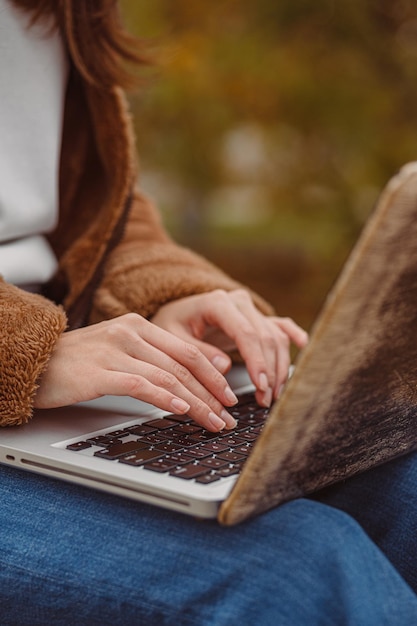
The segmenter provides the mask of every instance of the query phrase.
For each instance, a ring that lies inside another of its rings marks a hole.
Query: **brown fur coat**
[[[77,60],[70,56],[73,47],[67,37],[71,68],[66,98],[60,172],[60,217],[58,227],[48,238],[59,260],[59,270],[42,295],[30,294],[0,280],[0,425],[17,425],[30,420],[38,379],[47,364],[59,336],[66,329],[111,318],[132,311],[149,318],[162,304],[174,299],[219,288],[230,290],[238,287],[237,283],[198,255],[175,244],[164,231],[155,208],[136,188],[137,172],[134,141],[131,121],[124,94],[119,87],[100,88],[87,82],[77,68]],[[257,304],[265,311],[269,311],[268,305],[255,296]]]

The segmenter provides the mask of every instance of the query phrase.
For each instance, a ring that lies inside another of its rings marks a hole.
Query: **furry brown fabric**
[[[87,81],[77,66],[77,59],[70,58],[71,68],[66,97],[60,168],[60,210],[58,227],[48,236],[59,262],[58,273],[44,289],[44,298],[27,294],[2,282],[0,293],[0,343],[1,347],[0,404],[0,425],[23,423],[30,418],[37,379],[47,363],[56,341],[66,324],[63,310],[51,303],[62,305],[68,319],[68,327],[73,328],[131,311],[150,316],[165,302],[187,295],[219,288],[230,290],[240,286],[218,269],[197,255],[174,244],[166,234],[153,204],[135,189],[138,174],[132,123],[125,96],[119,87],[93,84]],[[88,29],[68,29],[63,35],[69,51],[85,49],[89,42],[79,40]],[[270,306],[255,296],[257,304],[266,312],[271,312]],[[28,8],[39,6],[39,1],[25,0],[24,5]],[[95,37],[104,36],[96,24]],[[49,3],[58,9],[61,4]]]
[[[149,200],[136,193],[133,203],[128,228],[121,242],[108,258],[102,283],[95,292],[90,322],[95,322],[133,311],[150,318],[161,305],[169,301],[193,294],[205,292],[218,288],[229,290],[234,289],[239,285],[206,260],[187,249],[178,247],[161,228],[158,215]],[[268,306],[256,295],[252,294],[255,301],[265,312],[270,312]]]
[[[56,306],[41,296],[25,292],[0,280],[0,317],[1,321],[0,342],[0,422],[2,426],[19,424],[27,422],[31,415],[33,398],[37,388],[37,381],[48,361],[56,342],[66,325],[66,316],[62,309]]]

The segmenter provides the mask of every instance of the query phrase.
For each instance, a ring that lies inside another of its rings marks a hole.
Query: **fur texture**
[[[31,413],[30,409],[37,387],[37,381],[48,361],[59,335],[64,331],[66,324],[66,316],[62,309],[54,305],[41,296],[25,292],[0,280],[1,329],[0,336],[0,424],[10,426],[27,422]]]

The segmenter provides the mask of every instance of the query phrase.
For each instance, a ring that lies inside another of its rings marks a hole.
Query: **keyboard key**
[[[176,422],[170,419],[164,418],[160,418],[152,420],[143,423],[147,426],[156,428],[158,430],[162,430],[173,427],[178,425]]]
[[[181,433],[179,434],[189,435],[194,433],[201,432],[203,431],[202,427],[192,424],[181,424],[173,428],[174,432]]]
[[[135,466],[141,466],[150,461],[154,461],[164,455],[160,451],[147,449],[143,449],[121,457],[118,462],[122,463]]]
[[[152,428],[152,427],[141,424],[133,427],[129,427],[129,432],[134,435],[139,436],[143,436],[151,434],[157,432],[156,428]]]
[[[91,443],[93,445],[102,447],[106,447],[113,444],[121,443],[121,440],[117,439],[116,440],[113,438],[106,435],[99,435],[101,436],[92,437],[87,439],[87,442]]]
[[[173,428],[167,428],[164,430],[158,430],[154,433],[150,435],[146,435],[144,438],[148,439],[148,437],[152,437],[156,438],[160,441],[169,441],[174,437],[176,436],[172,429]]]
[[[211,441],[200,446],[201,449],[214,453],[225,451],[229,449],[229,446],[225,445],[223,442]]]
[[[253,432],[257,434],[259,437],[259,435],[262,431],[265,426],[265,423],[262,423],[260,424],[251,428],[251,432]]]
[[[188,465],[183,465],[171,470],[169,473],[173,476],[185,479],[192,479],[202,475],[207,472],[207,468],[196,464],[190,464]]]
[[[115,438],[121,438],[125,437],[129,435],[129,431],[128,431],[124,429],[121,429],[107,433],[108,436]]]
[[[116,445],[123,442],[122,439],[115,437],[108,437],[107,444],[106,442],[107,447],[111,446]]]
[[[218,458],[212,457],[209,458],[201,459],[199,463],[200,465],[214,469],[224,467],[228,465],[228,462]]]
[[[250,414],[251,415],[246,415],[241,417],[239,420],[239,425],[241,428],[241,430],[245,430],[249,427],[252,427],[257,425],[262,422],[260,422],[259,418],[256,417],[256,415]]]
[[[201,433],[197,433],[190,435],[191,439],[193,439],[196,443],[209,441],[210,440],[219,438],[220,434],[218,432],[216,433],[208,431],[203,430]]]
[[[246,458],[241,454],[236,453],[236,452],[229,451],[227,452],[223,452],[218,454],[217,456],[221,459],[229,462],[232,463],[243,460]]]
[[[135,451],[150,447],[148,445],[143,443],[143,442],[139,440],[137,441],[132,441],[124,443],[121,443],[111,446],[108,448],[95,452],[95,456],[112,460],[118,459],[118,458]]]
[[[172,469],[176,467],[176,464],[168,461],[164,458],[160,458],[162,459],[152,461],[143,466],[145,469],[153,471],[160,473],[165,473]]]
[[[234,435],[235,434],[239,434],[241,432],[245,431],[250,427],[254,427],[252,426],[256,425],[260,423],[256,421],[252,424],[242,421],[238,421],[238,422],[236,426],[233,430]]]
[[[241,406],[249,404],[253,405],[253,404],[257,407],[259,406],[256,401],[254,392],[248,392],[239,396],[239,401],[238,406]]]
[[[239,454],[241,454],[245,456],[246,457],[249,455],[252,449],[252,448],[251,444],[247,445],[248,444],[245,444],[234,448],[233,451]]]
[[[240,422],[243,423],[253,422],[256,423],[261,423],[265,421],[269,413],[269,409],[259,409],[259,410],[251,412],[246,413],[248,414],[243,414],[240,418]]]
[[[73,451],[78,451],[90,448],[92,444],[86,441],[81,441],[70,444],[68,444],[66,448]]]
[[[197,443],[190,438],[185,436],[174,437],[173,441],[178,444],[185,448],[187,448],[198,445]]]
[[[182,450],[183,446],[170,442],[163,442],[155,445],[155,449],[168,453],[177,451]]]
[[[202,447],[198,446],[199,447],[189,448],[186,451],[187,455],[188,455],[196,459],[199,459],[207,457],[212,456],[212,452],[207,450]]]
[[[209,484],[213,482],[218,481],[221,477],[213,473],[208,473],[200,476],[196,478],[196,482],[202,484]]]
[[[142,438],[141,437],[141,441],[145,443],[154,445],[166,441],[166,438],[162,436],[158,433],[159,434],[153,434],[147,435]]]
[[[227,467],[221,468],[214,470],[215,475],[219,477],[227,477],[238,474],[241,470],[241,467],[233,465]]]
[[[222,437],[220,441],[222,441],[220,442],[228,447],[232,447],[237,446],[242,444],[242,439],[239,439],[240,435],[239,433],[239,437],[230,435],[226,437]]]
[[[172,420],[178,423],[190,423],[194,420],[187,415],[182,415],[170,414],[168,417],[168,419]]]
[[[192,462],[193,458],[186,454],[179,452],[176,453],[168,454],[165,457],[166,460],[171,462],[176,465],[180,465]]]
[[[237,419],[239,419],[246,415],[247,416],[254,414],[256,410],[251,407],[251,409],[248,408],[248,406],[242,406],[238,405],[229,410],[229,412]]]
[[[245,431],[247,432],[239,433],[239,436],[240,440],[244,440],[250,442],[252,442],[256,440],[258,436],[258,434],[254,432],[249,431]]]

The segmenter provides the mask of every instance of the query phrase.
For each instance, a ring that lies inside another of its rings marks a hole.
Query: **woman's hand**
[[[236,423],[234,419],[223,407],[235,404],[237,400],[224,377],[196,346],[164,330],[136,314],[128,314],[115,319],[65,333],[61,337],[40,380],[35,402],[36,408],[51,408],[96,398],[107,394],[128,396],[149,402],[162,409],[177,414],[188,414],[201,425],[211,431],[218,431],[225,427],[232,428]]]
[[[287,380],[290,363],[290,345],[292,341],[299,348],[304,347],[308,340],[308,334],[292,320],[287,318],[265,316],[256,308],[248,292],[242,289],[229,292],[219,290],[183,298],[162,306],[152,319],[155,324],[199,348],[221,373],[226,373],[232,364],[227,352],[237,349],[244,361],[252,381],[257,389],[256,397],[259,403],[265,406],[270,406],[272,399],[278,397],[281,386]]]

